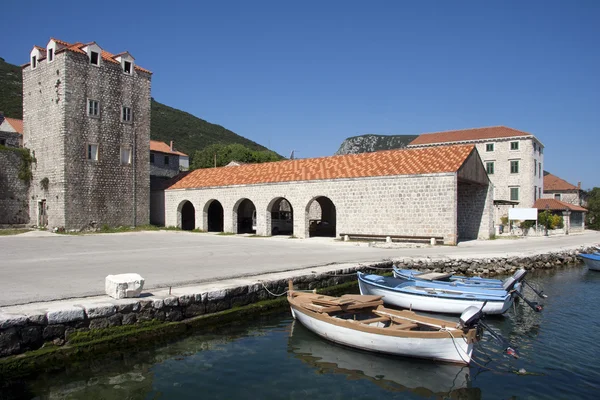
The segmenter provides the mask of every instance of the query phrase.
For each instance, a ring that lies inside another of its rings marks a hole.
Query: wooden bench
[[[423,236],[401,235],[387,235],[383,234],[379,235],[373,234],[365,234],[339,233],[343,240],[346,236],[350,239],[354,239],[383,240],[387,240],[388,236],[392,241],[419,242],[425,242],[429,243],[433,238],[437,244],[439,243],[443,244],[444,237],[438,236]]]

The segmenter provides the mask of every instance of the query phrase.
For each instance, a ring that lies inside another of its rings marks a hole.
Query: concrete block
[[[105,280],[105,288],[106,294],[116,299],[139,297],[143,289],[145,281],[139,274],[129,273],[128,274],[108,275]]]
[[[80,321],[84,320],[85,316],[84,310],[82,307],[74,306],[65,306],[64,308],[60,308],[47,311],[47,319],[49,325],[54,324],[63,324],[71,322]]]
[[[27,324],[27,316],[19,314],[12,314],[0,313],[0,329],[6,329],[15,326],[21,326]]]

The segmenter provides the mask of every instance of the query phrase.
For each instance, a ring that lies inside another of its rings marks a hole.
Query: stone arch
[[[233,208],[233,216],[232,220],[236,223],[236,233],[256,233],[256,208],[253,202],[246,198],[242,198],[236,202]]]
[[[195,209],[192,203],[188,200],[184,200],[178,205],[177,212],[177,227],[183,230],[195,230]]]
[[[282,197],[277,197],[271,201],[267,207],[267,223],[268,231],[273,235],[278,235],[283,234],[290,235],[294,235],[294,217],[293,208],[289,200]]]
[[[207,202],[204,208],[204,214],[206,221],[207,231],[212,232],[224,232],[224,212],[222,204],[216,199],[212,199]]]
[[[307,203],[305,214],[306,225],[308,228],[308,236],[311,237],[317,236],[332,237],[336,237],[336,226],[337,222],[336,209],[335,205],[332,200],[325,196],[316,196]]]

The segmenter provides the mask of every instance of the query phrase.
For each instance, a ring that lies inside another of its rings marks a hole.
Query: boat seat
[[[441,273],[431,272],[429,273],[425,273],[416,275],[414,275],[420,279],[431,280],[429,281],[435,280],[446,279],[452,276],[452,273]]]
[[[404,323],[397,325],[393,325],[389,327],[389,329],[404,330],[408,330],[413,329],[418,327],[419,326],[415,323],[409,322],[405,323]]]
[[[356,322],[358,322],[362,324],[369,324],[373,323],[389,321],[391,319],[388,317],[374,317],[376,318],[372,318],[363,320],[356,320]]]

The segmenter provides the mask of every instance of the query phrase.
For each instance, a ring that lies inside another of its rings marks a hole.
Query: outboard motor
[[[487,330],[490,334],[493,337],[501,343],[505,347],[504,352],[509,355],[513,356],[515,358],[519,357],[516,351],[502,336],[498,334],[488,326],[482,320],[484,316],[483,309],[488,301],[483,303],[481,308],[474,306],[467,307],[461,314],[459,318],[459,327],[464,330],[475,328],[475,327]]]
[[[523,300],[527,305],[531,307],[534,311],[539,312],[543,310],[543,307],[539,303],[530,301],[524,297],[520,291],[515,289],[516,285],[520,283],[525,284],[529,287],[539,296],[545,299],[547,296],[539,292],[533,288],[524,280],[524,276],[526,275],[527,271],[523,269],[518,271],[503,282],[503,289],[507,292],[511,292]]]

